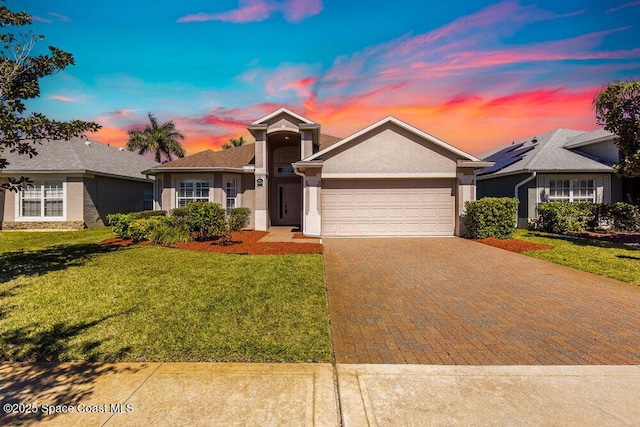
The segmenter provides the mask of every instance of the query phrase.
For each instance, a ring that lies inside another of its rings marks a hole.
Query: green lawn
[[[552,246],[551,250],[529,251],[524,254],[589,272],[640,285],[640,251],[631,249],[622,245],[590,239],[561,238],[554,235],[523,230],[517,230],[513,238],[531,242],[545,244]]]
[[[101,361],[196,361],[307,362],[328,361],[332,358],[321,255],[249,256],[205,253],[158,247],[135,246],[123,248],[107,247],[97,243],[112,236],[108,229],[52,233],[0,232],[0,360],[47,361],[78,360]]]

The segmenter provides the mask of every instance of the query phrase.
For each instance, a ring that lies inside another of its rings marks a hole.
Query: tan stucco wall
[[[82,177],[67,177],[67,184],[66,188],[67,194],[67,214],[66,221],[84,221],[84,208],[83,204],[84,196],[84,185]]]
[[[389,123],[374,130],[328,153],[324,158],[322,174],[347,173],[448,173],[455,174],[457,156],[433,143],[424,140],[396,125]]]

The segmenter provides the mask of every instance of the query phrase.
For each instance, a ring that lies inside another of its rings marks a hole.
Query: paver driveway
[[[632,285],[458,238],[401,239],[325,239],[325,268],[334,348],[338,363],[402,363],[483,365],[492,364],[640,364],[640,287]]]

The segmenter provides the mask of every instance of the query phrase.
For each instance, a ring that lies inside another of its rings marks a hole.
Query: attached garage
[[[321,199],[322,235],[327,237],[336,236],[453,236],[455,229],[455,196],[453,179],[389,179],[381,180],[369,179],[365,180],[327,179],[322,182]]]
[[[303,177],[303,234],[311,236],[331,237],[402,236],[451,236],[464,234],[463,214],[465,202],[475,199],[475,170],[491,165],[393,117],[388,117],[298,162],[292,163],[295,173]]]

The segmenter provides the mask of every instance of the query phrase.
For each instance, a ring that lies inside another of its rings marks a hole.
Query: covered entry
[[[383,180],[327,179],[322,181],[322,236],[453,236],[455,229],[455,197],[453,179],[389,179]]]

